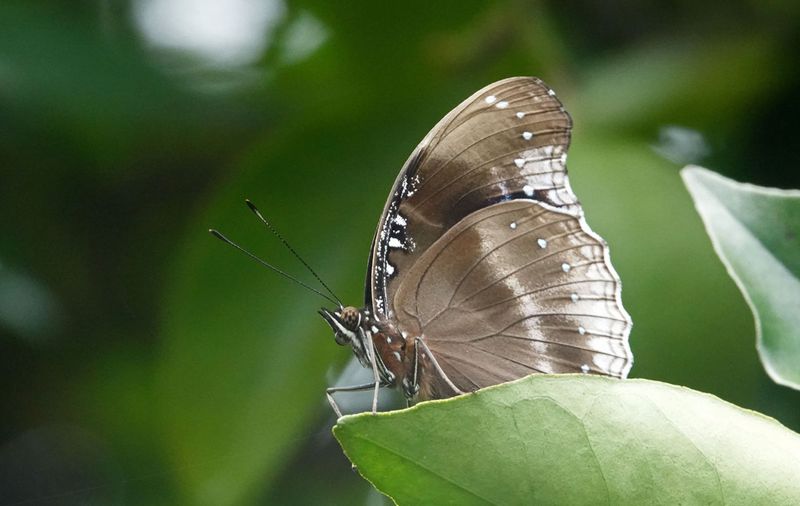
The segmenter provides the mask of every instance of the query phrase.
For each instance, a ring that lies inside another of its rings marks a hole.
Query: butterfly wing
[[[462,391],[469,391],[536,373],[588,372],[625,378],[632,362],[627,340],[632,323],[621,304],[619,279],[608,259],[608,249],[604,241],[590,230],[582,218],[536,201],[519,199],[492,205],[461,220],[423,253],[404,278],[393,301],[395,319],[401,326],[419,332],[448,378]],[[438,384],[442,380],[428,362],[422,361],[421,398],[440,397],[449,390]]]
[[[512,78],[489,85],[462,103],[434,127],[412,154],[395,182],[378,226],[371,251],[366,294],[367,304],[379,318],[387,318],[412,335],[422,336],[447,378],[465,392],[538,372],[592,372],[624,377],[633,363],[627,340],[632,322],[620,303],[620,282],[610,263],[606,244],[588,228],[566,175],[566,154],[570,140],[571,120],[551,89],[537,78]],[[423,360],[420,378],[421,398],[444,397],[455,393],[435,367]]]
[[[550,88],[537,78],[519,77],[499,81],[484,88],[463,102],[440,121],[415,149],[398,176],[384,209],[373,241],[367,274],[366,303],[378,315],[391,316],[391,301],[405,273],[418,257],[450,228],[472,212],[497,202],[519,198],[532,198],[577,213],[581,212],[578,203],[569,186],[565,168],[566,153],[570,139],[571,119]]]

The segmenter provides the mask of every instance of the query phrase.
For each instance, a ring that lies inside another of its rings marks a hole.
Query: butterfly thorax
[[[319,312],[332,328],[337,343],[341,345],[351,345],[354,354],[363,367],[372,368],[371,356],[374,350],[376,367],[382,384],[386,386],[399,386],[409,399],[417,393],[416,370],[416,339],[399,329],[391,322],[385,319],[375,317],[366,309],[359,309],[349,306],[333,312],[323,308]]]

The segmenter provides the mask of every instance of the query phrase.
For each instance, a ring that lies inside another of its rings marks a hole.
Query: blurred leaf
[[[682,171],[683,179],[693,198],[717,253],[749,304],[755,318],[758,350],[765,368],[774,381],[796,389],[800,389],[800,272],[800,191],[774,189],[739,183],[702,168],[691,165]]]
[[[93,160],[108,161],[123,156],[134,156],[145,150],[176,150],[178,146],[207,150],[206,144],[218,145],[235,138],[238,133],[257,124],[244,108],[227,101],[189,92],[179,87],[174,80],[156,70],[143,49],[129,39],[100,30],[73,10],[47,5],[10,2],[0,4],[0,111],[13,113],[7,119],[0,114],[0,129],[21,130],[18,142],[29,142],[33,133],[48,136],[63,153],[66,139]],[[109,166],[96,162],[100,173],[110,172]],[[137,172],[148,168],[139,166]]]
[[[649,128],[660,123],[681,123],[693,126],[717,125],[741,112],[749,113],[773,88],[782,84],[782,75],[774,69],[788,68],[794,56],[778,49],[774,33],[762,33],[730,37],[682,38],[656,41],[634,47],[604,62],[595,65],[586,71],[584,89],[577,98],[578,106],[595,128]]]
[[[712,396],[676,386],[644,380],[620,381],[602,377],[573,375],[550,376],[538,375],[449,400],[423,403],[411,409],[373,416],[368,414],[343,417],[333,431],[360,473],[399,504],[784,504],[800,502],[800,437],[770,418],[737,407]]]
[[[189,238],[177,258],[164,305],[164,349],[159,381],[166,441],[188,503],[221,505],[246,503],[269,488],[294,449],[312,435],[312,424],[327,408],[324,399],[325,378],[332,365],[351,356],[348,350],[336,346],[328,329],[315,310],[326,302],[264,269],[206,233],[211,225],[269,261],[314,284],[313,279],[244,206],[243,198],[250,197],[345,302],[358,304],[362,297],[365,259],[385,192],[370,192],[360,182],[367,178],[388,189],[394,169],[376,174],[375,167],[391,167],[402,158],[403,145],[388,147],[372,138],[379,130],[374,123],[333,119],[331,123],[319,119],[271,134],[245,157],[236,174],[188,229]],[[361,139],[364,144],[339,142],[343,138]],[[314,149],[296,149],[312,139]]]

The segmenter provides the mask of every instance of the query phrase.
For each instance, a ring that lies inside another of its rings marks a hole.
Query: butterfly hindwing
[[[393,302],[395,318],[401,326],[419,332],[451,381],[461,390],[473,390],[535,373],[588,372],[625,377],[632,362],[627,340],[631,321],[621,304],[619,279],[608,261],[606,244],[588,229],[583,219],[534,201],[516,200],[490,206],[470,215],[449,230],[421,256],[404,279]]]

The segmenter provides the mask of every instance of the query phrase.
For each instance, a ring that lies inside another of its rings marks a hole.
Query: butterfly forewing
[[[569,187],[565,167],[566,154],[570,137],[571,119],[550,88],[536,78],[511,78],[491,85],[473,95],[442,119],[417,147],[398,176],[380,221],[373,244],[368,275],[367,303],[378,313],[390,313],[386,301],[391,300],[400,280],[410,265],[445,232],[468,214],[497,202],[518,198],[532,198],[578,213],[577,200]]]

